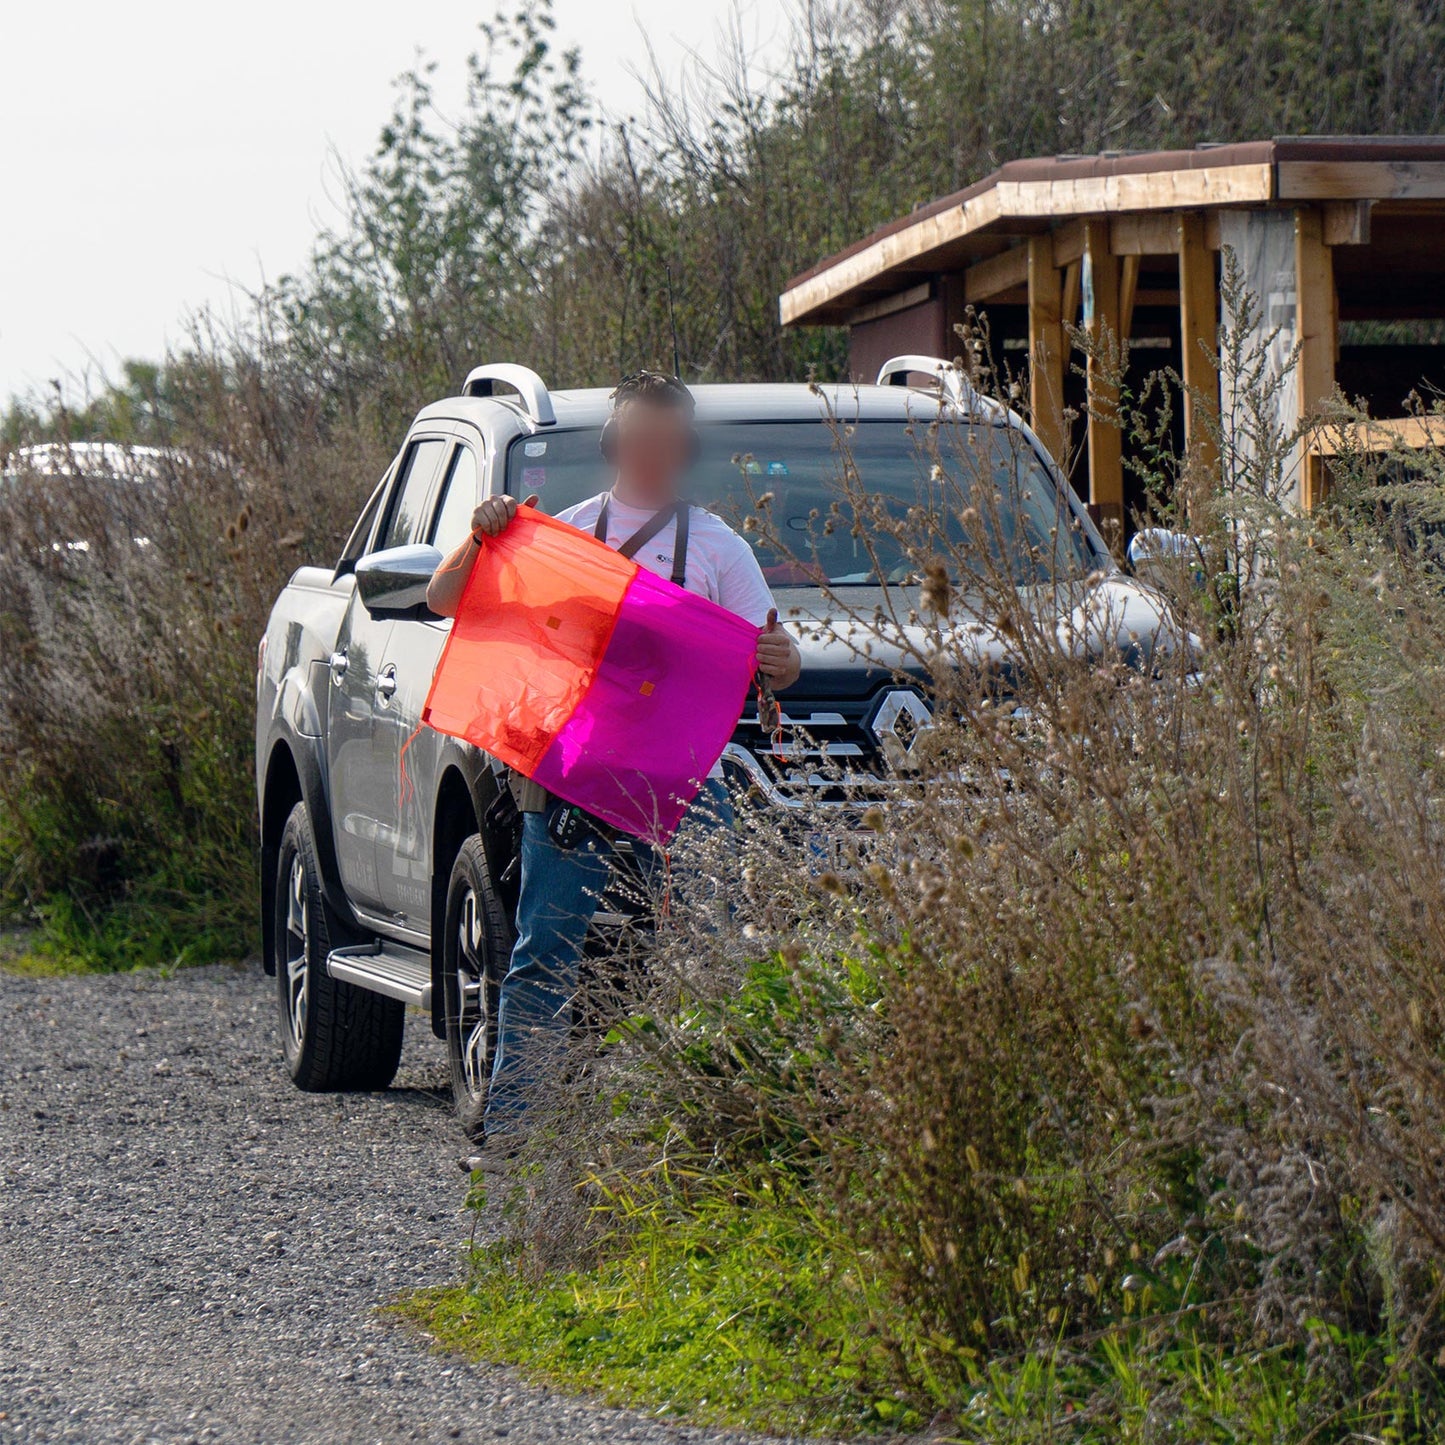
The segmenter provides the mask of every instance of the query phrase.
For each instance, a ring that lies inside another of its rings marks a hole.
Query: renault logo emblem
[[[871,719],[870,730],[888,758],[895,766],[908,763],[920,736],[935,725],[930,708],[918,694],[910,690],[898,689],[887,692],[882,698]]]

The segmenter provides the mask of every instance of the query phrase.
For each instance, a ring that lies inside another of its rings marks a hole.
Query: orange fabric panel
[[[423,716],[437,730],[466,740],[530,777],[560,727],[568,720],[591,684],[612,633],[623,598],[638,565],[572,527],[524,505],[505,531],[482,548],[466,586]]]

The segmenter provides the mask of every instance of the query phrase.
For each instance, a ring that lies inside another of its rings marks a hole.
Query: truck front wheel
[[[442,977],[445,1005],[445,1029],[453,1092],[460,1121],[472,1141],[480,1143],[496,1041],[497,1005],[501,979],[509,963],[514,934],[492,877],[481,837],[473,834],[462,846],[449,879],[442,945]]]
[[[326,969],[330,949],[347,941],[323,894],[307,806],[301,801],[291,811],[280,842],[273,918],[281,1036],[286,1067],[296,1085],[306,1091],[352,1090],[369,1091],[387,1088],[397,1071],[403,1038],[404,1004],[332,978]]]

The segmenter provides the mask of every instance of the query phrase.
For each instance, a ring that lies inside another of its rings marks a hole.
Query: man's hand
[[[801,658],[796,644],[779,623],[776,609],[770,609],[765,627],[758,640],[757,649],[757,669],[775,690],[786,688],[796,681],[801,671]]]
[[[444,559],[427,587],[426,600],[429,610],[439,616],[455,616],[458,604],[477,556],[483,537],[495,538],[508,526],[517,513],[518,503],[514,497],[500,496],[483,501],[473,512],[470,535]],[[524,505],[532,506],[539,500],[535,493],[525,499]]]
[[[498,496],[486,500],[475,509],[471,521],[471,530],[473,538],[478,540],[482,537],[495,537],[501,534],[515,517],[519,504],[516,498],[509,496]],[[534,506],[538,500],[537,494],[531,494],[521,505]]]

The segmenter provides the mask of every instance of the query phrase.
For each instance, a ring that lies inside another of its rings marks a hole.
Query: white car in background
[[[58,553],[85,554],[98,545],[101,537],[129,537],[138,548],[151,546],[151,520],[176,477],[191,466],[189,456],[173,449],[102,441],[40,443],[19,448],[6,459],[0,471],[0,507],[17,509],[8,528],[30,534],[27,539]]]

